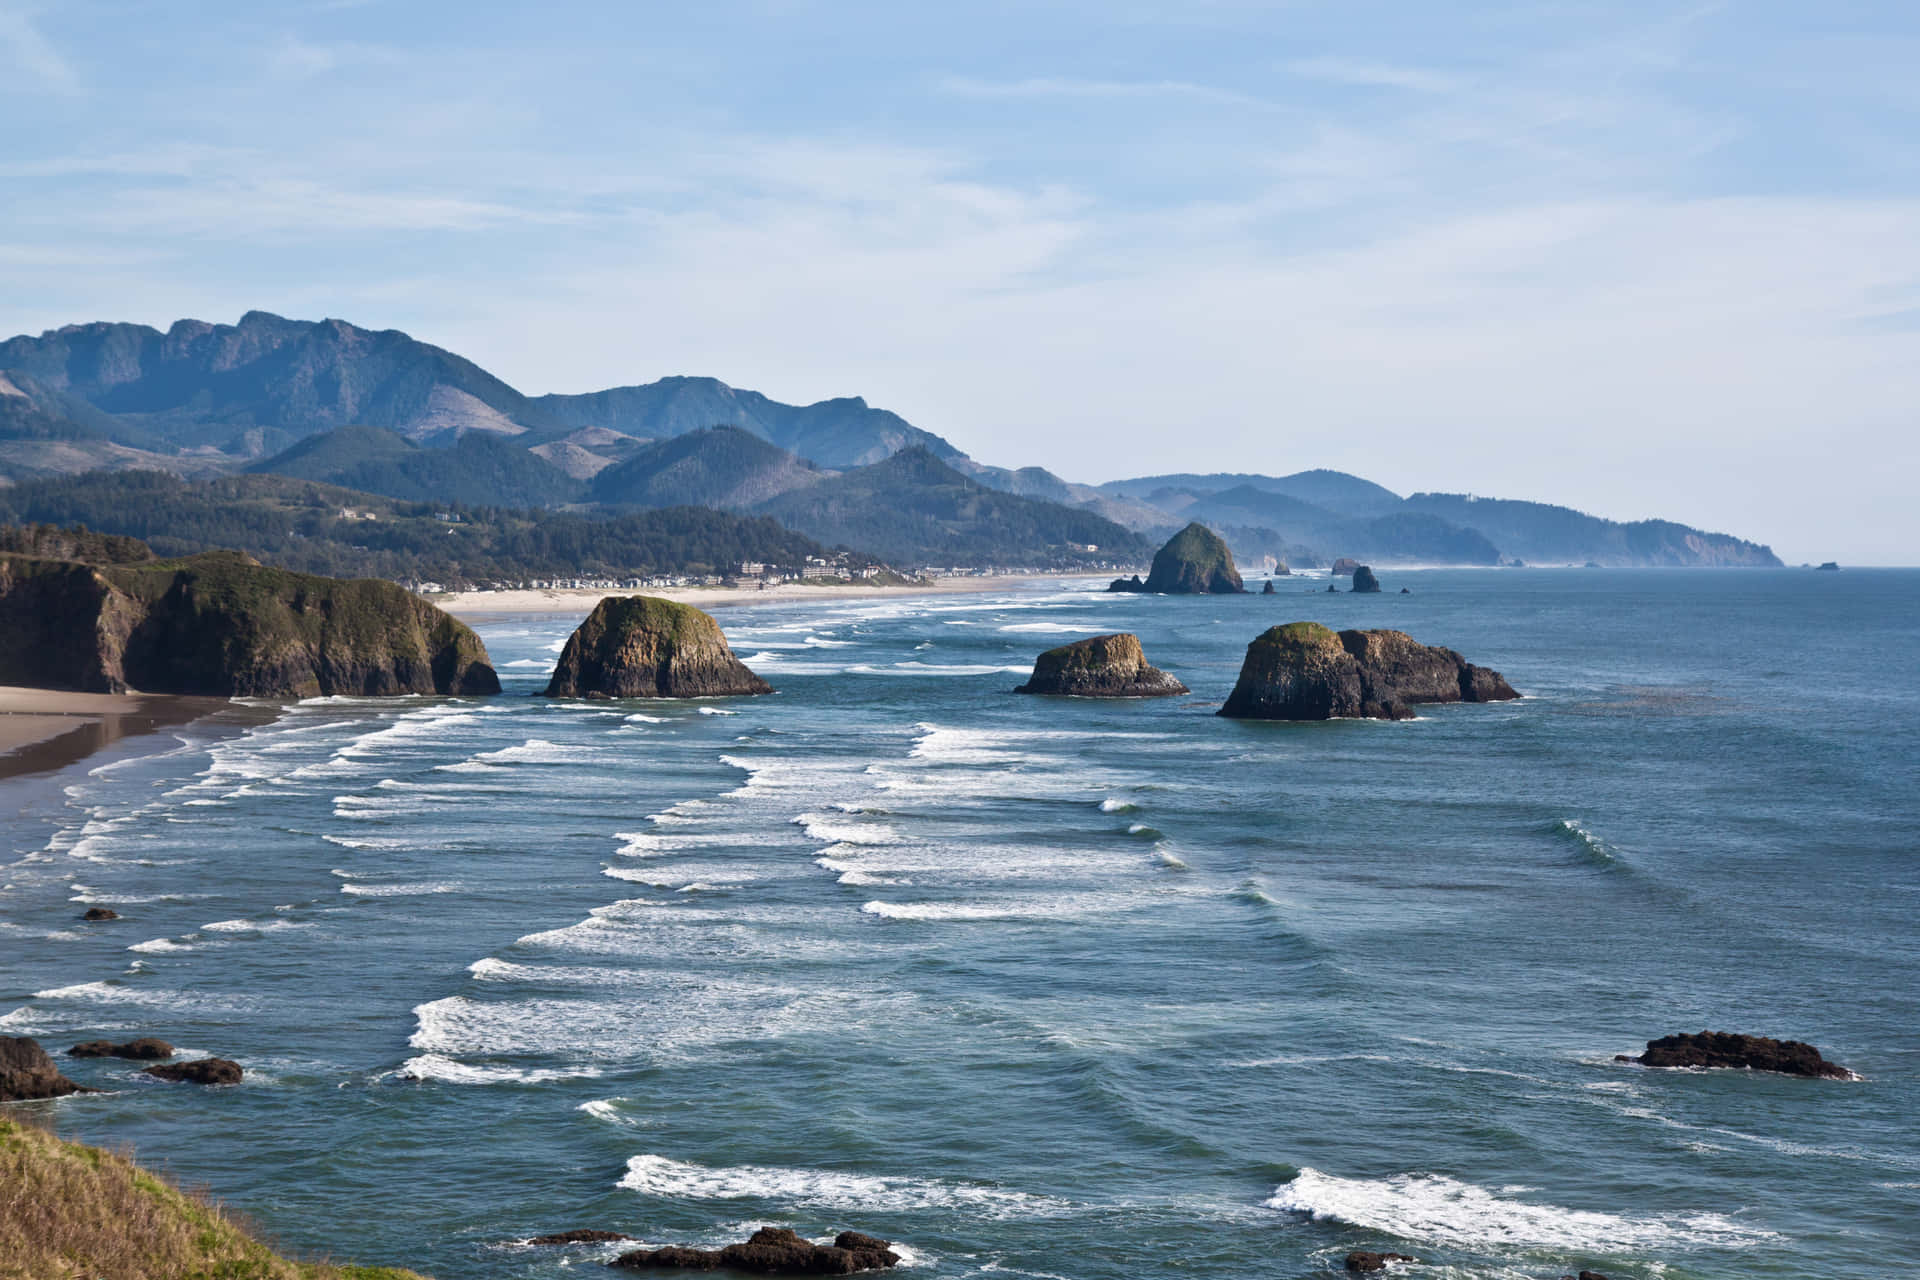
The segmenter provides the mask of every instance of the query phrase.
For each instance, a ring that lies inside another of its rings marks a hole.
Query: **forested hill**
[[[834,557],[834,551],[769,519],[691,507],[662,508],[603,518],[549,512],[402,501],[275,475],[239,476],[192,482],[154,472],[119,472],[35,481],[0,490],[0,524],[80,526],[95,532],[141,539],[164,557],[230,547],[284,568],[336,576],[436,582],[456,586],[561,578],[623,578],[662,574],[731,573],[744,561],[797,569],[809,559]],[[855,553],[844,562],[856,568],[875,562]]]

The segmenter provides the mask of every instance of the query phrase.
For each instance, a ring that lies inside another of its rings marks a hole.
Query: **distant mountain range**
[[[1385,564],[1596,563],[1610,565],[1778,565],[1768,547],[1666,521],[1615,522],[1544,504],[1425,493],[1406,498],[1368,480],[1340,472],[1169,474],[1084,486],[1037,467],[1007,469],[974,461],[947,441],[855,396],[793,406],[709,378],[681,377],[578,395],[527,396],[467,359],[394,330],[370,331],[339,320],[297,322],[255,310],[231,326],[182,319],[167,330],[117,322],[76,325],[0,343],[0,485],[96,470],[160,470],[195,479],[241,471],[288,476],[403,501],[601,514],[689,505],[770,517],[809,537],[910,564],[1088,565],[1145,559],[1155,541],[1193,519],[1215,527],[1248,565],[1269,556],[1307,567],[1344,556]]]

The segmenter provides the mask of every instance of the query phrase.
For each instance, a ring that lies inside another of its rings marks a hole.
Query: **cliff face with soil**
[[[605,598],[569,638],[546,692],[549,697],[672,698],[766,694],[774,690],[735,658],[716,620],[699,609],[660,598],[638,596]]]
[[[393,583],[375,580],[339,580],[267,568],[235,553],[216,552],[176,560],[100,566],[0,555],[0,683],[99,692],[140,691],[160,693],[297,698],[328,695],[497,694],[499,681],[477,636],[465,625]]]
[[[1151,697],[1184,694],[1189,691],[1180,681],[1147,663],[1137,636],[1121,633],[1090,638],[1054,648],[1040,655],[1028,682],[1013,691],[1019,693],[1093,697]]]
[[[1499,701],[1519,697],[1499,673],[1468,663],[1451,649],[1421,645],[1402,632],[1384,630],[1335,632],[1316,622],[1297,622],[1269,629],[1249,645],[1238,683],[1219,714],[1232,717],[1291,720],[1342,718],[1411,719],[1414,706],[1427,703]]]

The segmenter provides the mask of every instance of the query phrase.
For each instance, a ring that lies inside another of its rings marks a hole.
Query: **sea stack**
[[[1193,522],[1176,534],[1156,554],[1148,577],[1142,584],[1136,574],[1132,579],[1116,579],[1108,591],[1138,591],[1161,594],[1225,594],[1244,593],[1245,588],[1228,547],[1219,536],[1202,524]]]
[[[568,639],[545,695],[550,697],[681,698],[768,694],[774,689],[735,658],[716,620],[701,610],[659,597],[606,597]]]
[[[1703,1031],[1697,1034],[1681,1033],[1649,1041],[1643,1054],[1636,1057],[1616,1054],[1616,1061],[1632,1062],[1651,1067],[1744,1069],[1815,1078],[1855,1079],[1853,1072],[1824,1058],[1819,1050],[1805,1042],[1723,1032]]]
[[[1352,593],[1380,593],[1381,587],[1376,576],[1370,566],[1360,565],[1355,568],[1352,577],[1352,584],[1350,589]]]
[[[26,1037],[0,1037],[0,1102],[35,1100],[61,1097],[80,1092],[90,1092],[62,1075],[54,1061],[34,1039]]]
[[[0,683],[79,691],[296,698],[331,695],[497,694],[499,680],[478,637],[466,625],[390,581],[334,579],[266,567],[237,552],[212,552],[174,560],[100,566],[0,554]]]
[[[1054,648],[1038,656],[1030,681],[1014,689],[1015,693],[1107,698],[1154,697],[1185,694],[1190,691],[1180,681],[1147,663],[1137,636],[1121,633],[1094,637]]]
[[[1499,673],[1468,663],[1451,649],[1421,645],[1399,631],[1382,630],[1334,632],[1320,623],[1301,621],[1269,629],[1249,645],[1237,684],[1219,714],[1230,717],[1285,720],[1323,720],[1333,718],[1411,719],[1414,706],[1430,703],[1499,701],[1519,697]]]

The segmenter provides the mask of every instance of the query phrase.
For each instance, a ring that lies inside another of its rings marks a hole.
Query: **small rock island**
[[[567,640],[546,692],[547,697],[626,698],[685,698],[769,694],[775,690],[734,656],[715,618],[699,609],[657,597],[606,597]]]
[[[1659,1068],[1742,1069],[1807,1077],[1851,1080],[1857,1077],[1849,1069],[1827,1060],[1817,1048],[1805,1042],[1723,1032],[1706,1031],[1671,1035],[1648,1041],[1645,1052],[1639,1056],[1617,1055],[1615,1060]]]
[[[1131,579],[1117,579],[1107,588],[1111,592],[1139,592],[1161,594],[1236,594],[1245,592],[1243,581],[1235,566],[1231,551],[1220,537],[1204,525],[1194,521],[1172,537],[1155,555],[1149,575],[1143,583],[1136,574]]]
[[[1039,655],[1029,682],[1015,688],[1014,693],[1107,698],[1137,698],[1187,694],[1189,689],[1177,679],[1147,663],[1137,636],[1126,633],[1099,636],[1057,647]]]
[[[336,579],[271,568],[237,552],[209,552],[177,559],[99,565],[0,553],[0,683],[86,692],[301,698],[326,695],[493,694],[501,687],[481,640],[466,625],[390,581]]]
[[[1324,720],[1332,718],[1408,719],[1417,704],[1510,700],[1519,696],[1499,673],[1468,663],[1451,649],[1421,645],[1402,632],[1387,630],[1350,630],[1337,633],[1317,622],[1304,621],[1273,627],[1250,643],[1237,684],[1219,714],[1227,717],[1284,720]]]
[[[1381,587],[1376,575],[1369,565],[1358,565],[1353,572],[1350,593],[1380,593]]]

